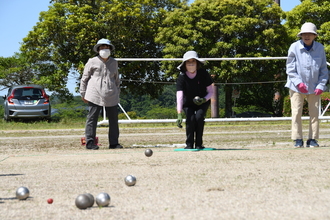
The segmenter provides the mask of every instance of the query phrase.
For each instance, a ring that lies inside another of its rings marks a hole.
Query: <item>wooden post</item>
[[[219,112],[218,95],[218,86],[216,86],[213,82],[212,86],[213,92],[213,96],[211,98],[211,118],[219,118]],[[216,75],[212,74],[211,76],[213,79],[214,82]]]
[[[212,83],[213,92],[213,96],[211,98],[211,118],[219,118],[219,112],[218,95],[218,86],[217,86],[213,84]]]

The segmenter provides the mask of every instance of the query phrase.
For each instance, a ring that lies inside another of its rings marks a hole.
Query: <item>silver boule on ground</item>
[[[75,200],[75,206],[76,204],[77,208],[82,209],[87,209],[90,205],[91,202],[89,196],[88,196],[85,194],[81,194],[77,196]]]
[[[126,176],[124,180],[125,180],[125,184],[128,186],[134,186],[136,183],[136,177],[132,175],[127,175],[129,176]]]
[[[28,198],[29,197],[29,193],[30,193],[28,188],[23,186],[21,187],[19,187],[16,191],[16,198],[20,200],[24,200]]]
[[[146,149],[145,152],[145,156],[149,157],[153,155],[153,151],[150,149]]]
[[[89,193],[85,193],[85,194],[89,199],[88,207],[92,207],[94,204],[95,200],[93,195]]]
[[[99,193],[96,197],[96,204],[100,207],[105,207],[109,206],[111,199],[109,195],[110,194],[108,194],[104,192],[103,193]]]

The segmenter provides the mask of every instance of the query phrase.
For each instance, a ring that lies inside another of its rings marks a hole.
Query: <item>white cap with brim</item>
[[[100,39],[97,43],[93,48],[93,49],[97,54],[98,52],[98,47],[102,45],[109,45],[110,47],[110,49],[111,51],[115,49],[114,45],[112,45],[110,40],[106,39]]]
[[[301,30],[298,34],[298,35],[296,36],[301,37],[301,34],[306,33],[311,33],[317,35],[318,35],[316,31],[317,31],[317,29],[315,25],[316,24],[314,24],[310,22],[307,22],[303,24],[301,28]]]
[[[182,63],[177,67],[180,71],[182,66],[185,62],[186,61],[191,59],[195,59],[200,62],[204,64],[205,62],[206,61],[198,57],[197,53],[194,51],[189,51],[184,54]]]

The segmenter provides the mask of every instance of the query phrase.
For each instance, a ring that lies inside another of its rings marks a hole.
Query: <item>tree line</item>
[[[116,48],[112,57],[119,58],[180,58],[187,50],[196,50],[200,57],[210,58],[241,57],[285,57],[290,44],[298,39],[296,35],[304,22],[314,22],[319,29],[317,41],[323,43],[329,58],[330,0],[306,0],[289,12],[284,12],[278,4],[272,0],[195,0],[190,6],[186,0],[114,0],[110,1],[96,0],[51,0],[51,5],[48,10],[40,13],[39,21],[23,40],[20,51],[12,57],[0,57],[0,86],[5,88],[15,84],[33,83],[43,85],[64,101],[73,98],[66,86],[69,73],[76,72],[80,76],[87,60],[96,54],[91,50],[99,38],[109,38]],[[238,60],[234,61],[211,61],[204,66],[213,77],[216,84],[220,85],[224,100],[225,117],[230,117],[233,113],[234,104],[241,106],[256,106],[266,112],[281,112],[283,101],[274,106],[273,97],[276,92],[283,97],[288,93],[283,84],[286,79],[284,60]],[[150,62],[126,62],[120,62],[120,70],[122,81],[122,95],[134,96],[134,101],[146,95],[152,98],[159,98],[166,88],[167,83],[174,83],[178,75],[177,61]],[[232,94],[234,90],[240,91],[240,99],[233,99]]]

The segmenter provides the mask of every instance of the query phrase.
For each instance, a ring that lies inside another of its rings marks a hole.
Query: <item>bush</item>
[[[53,106],[55,107],[52,107],[53,111],[53,113],[52,117],[54,117],[62,119],[66,118],[67,119],[71,119],[86,118],[86,117],[88,113],[88,107],[86,106],[70,106],[65,103],[63,104],[58,104]]]
[[[147,112],[146,116],[150,119],[172,119],[177,118],[177,113],[176,108],[166,108],[158,106],[153,106],[153,108]]]
[[[133,111],[129,111],[131,112],[126,112],[127,115],[132,119],[137,119],[138,117],[137,118],[137,113]],[[118,119],[128,119],[126,115],[124,114],[126,113],[121,113],[118,115]]]
[[[291,115],[291,108],[290,97],[289,95],[285,97],[284,96],[283,109],[283,116],[288,117],[292,116]],[[322,110],[327,106],[330,101],[330,94],[329,92],[325,92],[321,94],[321,104]],[[308,109],[308,104],[305,98],[303,109],[303,116],[309,116]],[[326,116],[330,115],[330,109],[327,109],[326,113],[323,115]]]

